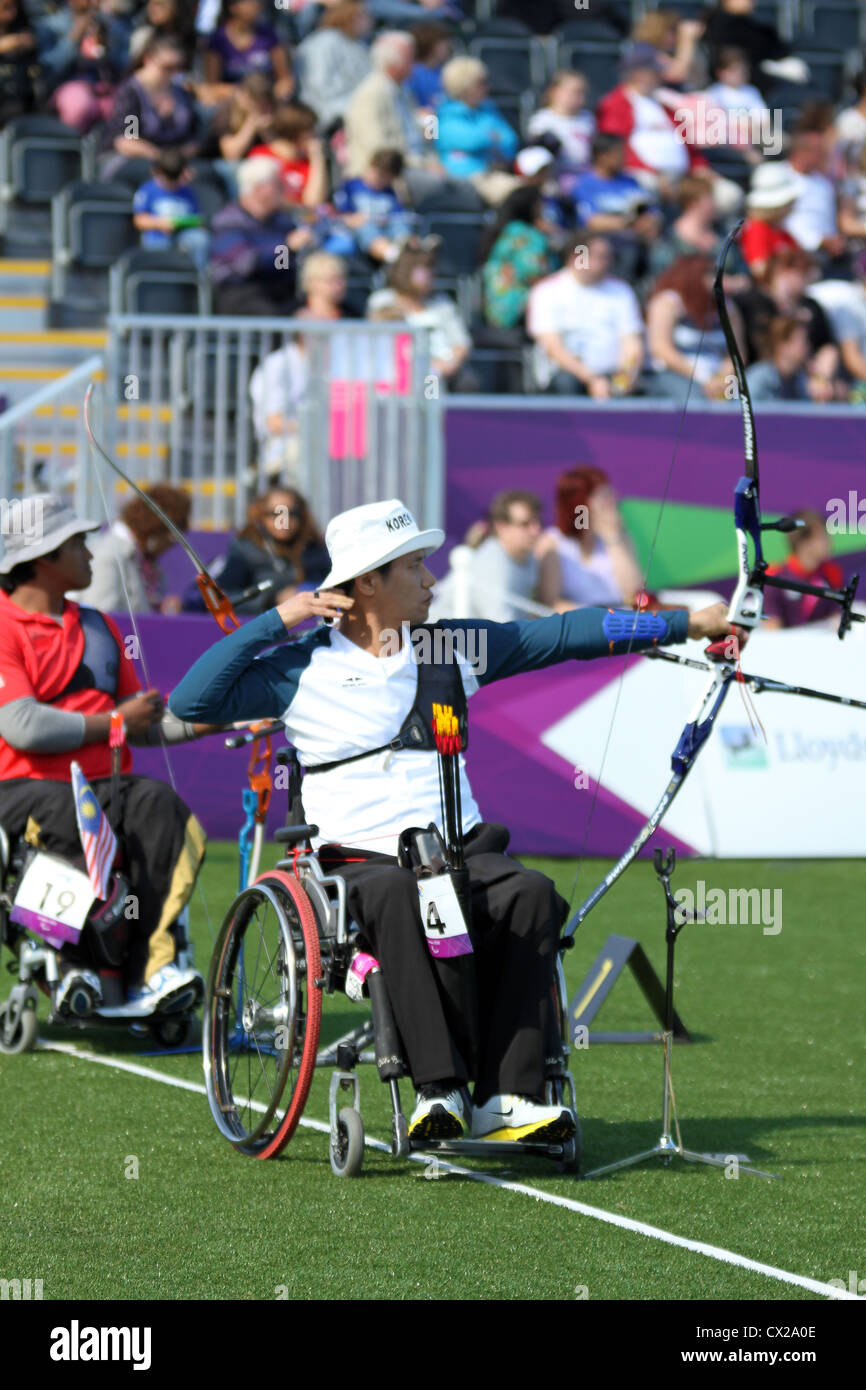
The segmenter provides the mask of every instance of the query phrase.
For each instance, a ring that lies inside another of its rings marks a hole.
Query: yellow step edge
[[[0,363],[0,379],[5,378],[19,380],[58,380],[68,374],[70,370],[69,366],[55,368],[31,366],[23,367],[13,367]],[[94,374],[94,380],[104,382],[105,378],[105,372],[101,370]]]
[[[219,492],[229,496],[234,496],[236,492],[236,484],[232,479],[219,484],[211,480],[206,480],[196,485],[187,481],[177,484],[184,490],[194,495],[213,496]],[[145,478],[133,479],[140,488],[146,488],[152,484],[153,480]],[[124,492],[129,490],[128,485],[123,482],[119,481],[114,484],[116,492]],[[163,445],[163,455],[167,452]]]
[[[29,443],[26,447],[30,455],[44,455],[61,454],[65,455],[76,454],[80,451],[77,442],[36,440]],[[168,445],[157,445],[153,450],[149,444],[141,444],[133,447],[133,452],[136,457],[156,457],[164,459],[168,456]],[[117,447],[116,452],[119,457],[129,457],[129,449],[127,445],[123,444]]]
[[[58,379],[68,374],[69,367],[52,368],[30,367],[11,367],[0,364],[0,379],[4,378],[24,380],[51,380]]]
[[[156,419],[163,422],[170,422],[173,418],[173,407],[154,407],[146,405],[131,406],[125,405],[117,408],[117,420],[147,420]]]
[[[52,268],[52,261],[34,260],[8,259],[0,257],[0,275],[6,274],[11,275],[50,275]]]
[[[46,347],[53,346],[80,346],[98,348],[105,347],[108,332],[102,331],[89,332],[72,330],[51,330],[43,332],[0,332],[0,345],[7,344],[11,346],[37,345]]]
[[[163,422],[170,422],[172,418],[171,408],[165,407],[155,409],[147,405],[138,407],[120,407],[118,411],[118,418],[122,420],[131,419],[139,421],[148,421],[154,418]],[[81,414],[81,404],[65,404],[58,406],[48,404],[37,408],[33,413],[36,417],[45,418],[51,418],[57,415],[66,418],[73,418]]]
[[[48,302],[46,296],[0,296],[0,309],[45,309]]]

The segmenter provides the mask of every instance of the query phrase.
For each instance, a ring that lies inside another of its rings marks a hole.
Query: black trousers
[[[479,1104],[498,1092],[540,1097],[544,1088],[545,1064],[554,1025],[553,992],[557,944],[569,908],[550,880],[505,853],[510,834],[503,825],[482,822],[466,835],[465,856],[471,886],[481,1048],[474,1100]],[[390,856],[327,845],[318,854],[324,868],[345,878],[349,911],[379,962],[414,1083],[418,1086],[448,1079],[469,1080],[466,1064],[446,1024],[433,961],[423,932],[416,877]]]
[[[126,774],[120,778],[118,824],[113,826],[123,850],[123,873],[136,900],[136,915],[129,918],[129,943],[123,978],[127,987],[136,986],[174,958],[175,946],[171,929],[190,896],[204,855],[206,841],[202,826],[169,785],[158,780]],[[71,785],[60,781],[16,779],[0,783],[0,821],[9,835],[16,838],[28,831],[28,842],[67,858],[79,868],[85,868]],[[103,810],[109,808],[111,779],[97,779],[90,784]]]

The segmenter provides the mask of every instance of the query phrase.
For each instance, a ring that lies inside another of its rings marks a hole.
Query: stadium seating
[[[10,260],[27,253],[47,258],[48,206],[51,210],[52,288],[51,327],[99,325],[106,306],[118,311],[194,314],[209,304],[209,286],[184,256],[143,251],[130,217],[133,194],[150,175],[147,160],[127,160],[108,182],[94,182],[99,150],[105,145],[105,127],[98,127],[82,139],[52,116],[39,114],[15,119],[0,134],[0,230]],[[708,0],[593,0],[583,9],[562,0],[540,0],[532,7],[514,0],[460,0],[465,19],[454,21],[454,52],[468,52],[488,67],[493,102],[527,144],[529,117],[540,105],[551,74],[560,67],[583,71],[588,80],[591,106],[619,83],[625,37],[634,24],[654,9],[672,9],[683,17],[704,13]],[[807,100],[831,100],[837,107],[852,99],[852,80],[861,69],[866,42],[866,0],[756,0],[753,17],[772,25],[812,70],[807,85],[774,80],[767,104],[780,109],[789,133]],[[418,231],[442,238],[435,287],[454,296],[468,322],[478,322],[481,306],[480,257],[484,230],[494,215],[468,181],[446,179],[418,199]],[[517,381],[524,352],[518,345],[485,339],[481,327],[472,364],[481,380],[503,384]],[[360,254],[349,261],[347,309],[362,316],[370,292],[385,282],[385,270]],[[207,225],[229,197],[210,159],[193,159],[194,186]],[[717,171],[746,187],[750,170],[729,150],[707,152]],[[278,5],[271,19],[290,44],[298,41],[293,19]],[[332,188],[345,177],[337,146],[326,148]],[[31,13],[41,12],[41,0],[31,0]]]
[[[469,54],[483,62],[488,70],[491,92],[495,97],[501,94],[520,94],[529,89],[541,88],[546,80],[548,69],[547,53],[542,41],[534,37],[491,37],[484,35],[473,38],[468,45]]]
[[[866,13],[859,0],[804,0],[802,18],[803,41],[823,51],[836,51],[843,53],[860,47],[866,40]]]
[[[467,180],[452,180],[431,188],[419,200],[416,205],[416,211],[420,215],[436,212],[482,213],[486,207],[484,201],[472,183]]]
[[[479,263],[480,245],[484,230],[489,221],[489,215],[478,213],[429,212],[422,216],[422,235],[437,235],[442,239],[437,258],[437,276],[444,278],[473,274]]]
[[[79,136],[53,116],[35,114],[21,116],[7,124],[0,134],[0,235],[4,234],[8,226],[10,209],[13,202],[47,207],[55,195],[73,180],[85,178],[88,174],[82,142]]]
[[[853,65],[846,54],[839,52],[820,52],[804,47],[797,47],[794,53],[808,65],[810,73],[810,85],[818,91],[823,98],[837,104],[841,102],[846,94],[847,78],[851,73]]]
[[[494,99],[496,106],[501,114],[521,137],[525,138],[528,122],[537,104],[531,90],[518,94],[497,94]]]
[[[598,42],[621,44],[621,37],[614,28],[603,20],[582,17],[567,21],[558,26],[553,37],[557,44],[568,43]]]
[[[189,257],[182,251],[136,247],[125,252],[111,268],[109,278],[109,311],[114,314],[154,314],[173,315],[194,314],[207,315],[210,311],[210,295],[208,282],[197,271]]]
[[[589,102],[594,105],[619,83],[622,51],[620,42],[566,42],[559,45],[558,56],[559,66],[581,71],[587,79],[590,91]]]
[[[54,197],[51,204],[52,226],[52,298],[56,301],[69,300],[69,272],[74,269],[107,271],[124,251],[133,247],[138,241],[138,234],[132,224],[132,197],[128,189],[117,183],[75,180]]]

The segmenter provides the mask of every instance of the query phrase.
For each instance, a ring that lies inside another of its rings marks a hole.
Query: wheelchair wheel
[[[358,1177],[362,1167],[364,1154],[364,1130],[361,1115],[354,1107],[343,1107],[338,1114],[336,1139],[332,1138],[329,1150],[332,1170],[337,1177]]]
[[[314,1074],[321,1018],[321,962],[317,925],[311,902],[295,877],[278,869],[265,873],[236,897],[221,927],[210,968],[203,1024],[203,1058],[210,1110],[221,1133],[242,1153],[264,1159],[276,1156],[291,1137],[300,1119]]]
[[[38,1021],[35,1009],[26,1002],[19,1010],[16,1018],[13,1009],[13,1000],[8,1000],[0,1006],[0,1052],[13,1055],[33,1050],[38,1035]]]

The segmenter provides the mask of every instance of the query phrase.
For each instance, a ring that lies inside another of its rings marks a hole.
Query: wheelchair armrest
[[[303,840],[310,840],[319,833],[319,826],[302,824],[301,825],[280,827],[274,834],[274,841],[281,843],[293,844]]]

